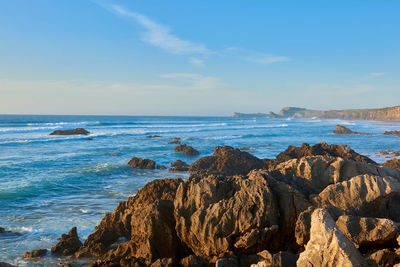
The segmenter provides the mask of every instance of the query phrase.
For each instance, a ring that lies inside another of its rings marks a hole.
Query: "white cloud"
[[[204,60],[197,58],[189,58],[189,63],[197,67],[204,67],[205,65]]]
[[[120,6],[116,5],[112,5],[108,7],[108,8],[120,15],[126,17],[133,19],[148,31],[143,34],[142,40],[150,44],[163,49],[173,54],[209,54],[210,50],[206,46],[202,44],[194,43],[190,41],[182,39],[175,35],[171,33],[170,29],[163,25],[159,24],[148,17],[142,14],[135,12],[131,12]]]
[[[285,62],[290,61],[290,58],[283,56],[272,55],[266,54],[255,54],[257,55],[248,56],[244,57],[244,60],[251,62],[262,64],[264,65],[279,62]]]
[[[219,79],[214,77],[199,75],[201,74],[185,73],[171,73],[169,74],[165,74],[161,75],[162,78],[169,79],[174,79],[174,81],[179,82],[180,82],[182,87],[184,88],[200,90],[203,89],[214,89],[224,87],[224,83]]]
[[[374,72],[376,73],[372,73],[368,74],[372,77],[376,77],[383,76],[386,74],[382,72]]]

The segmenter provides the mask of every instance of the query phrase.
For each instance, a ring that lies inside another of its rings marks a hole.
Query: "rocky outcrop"
[[[395,244],[398,231],[396,224],[394,221],[388,219],[380,218],[362,217],[347,215],[341,215],[336,222],[338,227],[354,245],[358,248],[365,248],[384,245],[387,244],[390,246]]]
[[[51,248],[51,252],[57,254],[61,254],[65,256],[72,255],[79,250],[82,246],[82,244],[78,236],[76,227],[73,227],[69,232],[68,234],[63,234],[60,239],[60,240],[56,245]]]
[[[400,159],[393,159],[389,160],[382,164],[381,166],[397,169],[399,169],[400,171]]]
[[[393,135],[399,137],[400,137],[400,131],[394,130],[396,131],[386,131],[385,130],[384,135]]]
[[[84,245],[76,254],[77,257],[97,256],[101,256],[100,266],[110,261],[116,263],[124,259],[139,258],[143,258],[150,262],[160,258],[170,258],[174,259],[179,258],[184,254],[186,250],[176,235],[175,228],[174,210],[173,201],[175,197],[175,193],[182,182],[180,179],[165,179],[163,180],[155,180],[149,183],[138,192],[134,197],[130,197],[127,201],[121,202],[117,206],[112,213],[106,215],[91,235],[89,235]],[[125,240],[125,242],[119,243],[114,249],[112,245],[119,240]]]
[[[75,129],[61,130],[57,130],[49,134],[52,135],[88,135],[90,132],[82,128],[77,128]]]
[[[181,144],[183,145],[179,145],[174,148],[174,152],[180,152],[186,155],[191,156],[196,156],[200,154],[197,150],[192,147],[185,144]]]
[[[134,168],[143,169],[155,169],[156,167],[156,162],[152,160],[149,159],[145,159],[134,157],[128,162],[128,165]]]
[[[304,252],[301,253],[297,262],[297,266],[341,266],[368,267],[367,263],[357,249],[336,226],[335,222],[329,214],[328,212],[322,209],[317,209],[312,213],[311,220],[310,240],[307,244]]]
[[[168,144],[181,144],[181,141],[177,140],[173,140],[173,141],[168,142]]]
[[[365,156],[359,154],[346,145],[334,145],[336,144],[329,145],[324,142],[311,146],[307,143],[303,143],[300,147],[289,146],[285,151],[277,155],[276,160],[278,162],[283,162],[291,159],[304,157],[306,156],[327,155],[325,156],[339,157],[344,159],[348,159],[359,162],[363,162],[368,163],[375,164],[377,163]]]
[[[174,163],[170,163],[170,167],[172,167],[168,170],[171,171],[175,172],[188,171],[189,169],[189,165],[186,163],[180,160],[176,160]]]
[[[341,125],[337,125],[335,130],[333,132],[334,134],[343,135],[367,135],[369,134],[357,132],[353,131],[346,127]]]
[[[384,177],[365,174],[354,177],[347,181],[330,185],[323,190],[320,194],[312,199],[315,206],[326,209],[336,219],[340,216],[345,214],[350,215],[366,217],[374,217],[389,218],[396,221],[400,221],[400,214],[399,210],[400,204],[400,185],[399,181],[392,177],[388,176]]]
[[[389,249],[385,249],[377,250],[373,252],[368,254],[366,258],[369,265],[369,266],[390,267],[395,266],[395,263],[399,261],[400,256],[393,251],[393,250]]]
[[[216,147],[212,156],[207,156],[199,159],[190,166],[190,172],[201,172],[209,174],[235,175],[240,174],[245,175],[251,171],[251,170],[264,168],[265,165],[263,161],[252,155],[246,152],[227,146],[222,147]]]
[[[155,139],[161,138],[163,137],[159,135],[149,135],[145,137]]]
[[[29,252],[25,252],[24,254],[24,258],[30,258],[41,257],[45,255],[46,255],[47,251],[47,249],[37,249],[39,250],[34,250]]]

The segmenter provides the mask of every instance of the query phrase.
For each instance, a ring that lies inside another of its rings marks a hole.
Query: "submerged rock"
[[[29,252],[25,252],[24,254],[24,258],[28,258],[41,257],[45,255],[46,255],[47,251],[47,249],[37,249],[39,250],[34,250]]]
[[[10,263],[0,262],[0,267],[17,267],[17,266],[9,264]]]
[[[385,130],[384,135],[393,135],[399,137],[400,137],[400,131],[394,130],[396,131],[386,131]]]
[[[357,132],[353,131],[346,127],[341,125],[337,125],[335,130],[333,132],[334,134],[345,135],[367,135],[369,134]]]
[[[88,135],[90,132],[82,128],[77,128],[75,129],[61,130],[57,130],[49,134],[52,135]]]
[[[65,256],[70,255],[72,255],[79,250],[82,246],[82,244],[78,236],[76,227],[72,227],[68,234],[62,234],[60,240],[56,245],[51,248],[51,253],[61,254]]]
[[[178,159],[174,163],[170,163],[170,167],[172,167],[172,168],[168,170],[171,171],[178,172],[183,171],[188,171],[189,169],[189,165],[186,163]]]
[[[192,156],[196,156],[200,154],[197,150],[192,147],[185,144],[181,144],[183,145],[179,145],[174,148],[174,152],[180,152],[186,155]]]
[[[150,135],[145,137],[150,138],[154,138],[152,139],[162,138],[162,136],[158,135]]]
[[[329,214],[328,212],[322,209],[317,209],[312,213],[311,220],[310,240],[307,244],[304,252],[300,253],[299,259],[297,261],[297,266],[343,266],[368,267],[367,263],[357,249],[336,226],[335,222]]]
[[[143,169],[155,169],[156,165],[156,162],[152,160],[148,159],[145,159],[134,157],[128,162],[128,165],[134,168]]]
[[[264,162],[256,157],[248,153],[228,146],[222,147],[216,147],[214,152],[212,156],[207,156],[199,159],[190,166],[190,172],[202,172],[210,174],[233,175],[241,174],[244,175],[248,174],[251,170],[264,168],[265,166]]]
[[[178,140],[175,140],[168,142],[168,144],[180,144],[182,143]]]

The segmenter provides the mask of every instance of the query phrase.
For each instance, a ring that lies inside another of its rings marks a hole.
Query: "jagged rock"
[[[155,169],[156,165],[156,162],[152,160],[148,159],[145,159],[134,157],[128,162],[128,165],[134,168],[143,169]]]
[[[268,253],[264,253],[264,254],[262,258],[264,259],[250,266],[253,267],[296,267],[296,262],[298,258],[298,255],[297,255],[283,251],[277,253],[273,255],[266,251]]]
[[[46,255],[47,251],[47,249],[37,249],[39,250],[34,250],[29,252],[25,252],[24,254],[24,258],[28,258],[41,257],[45,255]]]
[[[341,232],[346,235],[347,238],[358,248],[366,248],[388,244],[394,244],[398,232],[397,228],[396,223],[391,220],[382,218],[358,217],[357,216],[341,215],[336,222],[336,223]]]
[[[168,171],[173,171],[177,172],[184,171],[188,171],[189,169],[189,165],[186,163],[178,159],[174,163],[170,163],[170,167],[173,167]]]
[[[388,167],[396,169],[400,169],[400,159],[393,159],[389,160],[382,164],[381,166]]]
[[[163,259],[159,259],[154,262],[149,266],[151,267],[173,267],[174,265],[173,259],[169,258],[161,258]]]
[[[90,132],[82,128],[75,128],[77,129],[60,130],[53,131],[50,135],[88,135]]]
[[[126,257],[128,258],[116,258],[108,259],[104,260],[100,259],[93,263],[88,265],[88,267],[148,267],[149,265],[144,259],[131,257]]]
[[[152,139],[162,138],[162,136],[158,135],[149,135],[145,137],[150,138],[154,138]]]
[[[222,259],[218,259],[215,264],[215,267],[237,267],[238,265],[238,261],[234,258],[220,258]]]
[[[175,140],[168,142],[168,144],[180,144],[182,143],[178,140]]]
[[[344,159],[350,159],[354,161],[375,164],[377,163],[365,156],[359,154],[346,145],[334,145],[336,144],[329,145],[324,142],[311,146],[307,143],[303,143],[300,147],[289,146],[285,151],[279,154],[276,158],[276,162],[283,162],[291,159],[304,157],[307,156],[326,155],[334,157],[340,157]]]
[[[393,135],[399,137],[400,137],[400,131],[394,130],[396,131],[386,131],[385,130],[384,135]]]
[[[395,265],[395,263],[398,263],[399,256],[394,252],[390,249],[380,249],[382,250],[378,250],[371,253],[366,257],[367,261],[370,266],[391,267]]]
[[[73,226],[67,235],[63,233],[60,239],[60,240],[56,245],[51,248],[51,253],[61,254],[65,256],[74,254],[76,252],[82,247],[82,243],[79,239],[77,232],[77,228]]]
[[[183,267],[206,267],[207,265],[207,264],[203,257],[194,255],[192,254],[180,260],[180,266]]]
[[[345,135],[367,135],[369,134],[357,132],[353,131],[346,127],[341,125],[337,125],[335,130],[333,132],[334,134]]]
[[[318,207],[326,209],[336,219],[341,215],[345,214],[350,215],[366,217],[378,217],[389,218],[395,221],[400,221],[400,215],[399,209],[400,205],[400,183],[396,179],[389,176],[384,177],[369,175],[366,174],[354,177],[347,181],[331,185],[326,188],[317,196],[312,198],[312,202]]]
[[[164,170],[167,168],[165,166],[161,165],[157,165],[156,168],[160,170]]]
[[[300,214],[297,219],[295,229],[295,233],[296,243],[300,246],[305,246],[309,240],[310,236],[311,220],[311,216],[315,208],[311,206],[309,208],[300,213]]]
[[[185,144],[181,144],[183,145],[179,145],[174,148],[174,152],[180,152],[186,155],[192,156],[196,156],[200,154],[197,150],[192,147]]]
[[[345,181],[355,176],[365,174],[384,176],[391,176],[400,178],[400,171],[390,169],[371,164],[345,159],[339,157],[323,156],[317,155],[319,156],[308,156],[297,159],[292,159],[278,164],[269,168],[274,174],[277,172],[286,178],[285,182],[286,182],[297,188],[301,188],[302,192],[306,193],[306,195],[319,193],[330,184],[332,184]]]
[[[262,169],[265,165],[263,161],[252,155],[246,152],[241,151],[228,146],[222,147],[216,147],[214,152],[212,156],[207,156],[199,159],[190,166],[190,171],[193,172],[197,171],[204,172],[210,174],[235,175],[238,174],[247,175],[251,170],[258,169]]]
[[[287,185],[276,180],[266,172],[260,171],[252,171],[248,177],[234,176],[229,177],[212,175],[206,176],[191,176],[188,181],[180,186],[177,192],[174,204],[175,208],[176,228],[178,235],[192,250],[197,255],[201,255],[207,259],[223,254],[233,248],[236,255],[255,253],[264,249],[269,245],[278,247],[284,245],[291,245],[290,242],[285,242],[288,238],[292,238],[296,218],[301,211],[307,208],[309,204],[299,192]]]
[[[131,197],[126,201],[119,203],[112,213],[107,214],[102,220],[93,233],[89,235],[84,245],[76,255],[77,257],[102,256],[104,261],[115,259],[144,258],[153,261],[160,258],[169,258],[176,259],[182,256],[186,251],[177,237],[175,230],[175,221],[173,213],[173,200],[178,187],[182,183],[182,179],[164,179],[162,180],[155,180],[145,185],[135,196]],[[129,241],[121,243],[114,249],[110,246],[120,238],[124,238]]]
[[[7,233],[9,232],[5,230],[5,228],[0,227],[0,234]]]
[[[365,260],[357,249],[345,236],[337,227],[334,221],[327,211],[320,209],[316,209],[311,216],[311,221],[310,240],[307,244],[304,252],[300,253],[299,259],[297,261],[297,266],[345,266],[364,267],[368,266]]]

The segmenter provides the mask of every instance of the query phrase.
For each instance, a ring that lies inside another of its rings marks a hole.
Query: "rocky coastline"
[[[260,159],[247,152],[230,147],[216,147],[213,155],[200,158],[189,166],[181,161],[171,162],[172,171],[190,171],[189,179],[167,179],[155,180],[147,184],[133,196],[118,204],[114,211],[108,213],[82,244],[78,237],[76,228],[72,228],[51,250],[52,254],[80,259],[87,258],[92,260],[91,266],[299,266],[393,266],[400,263],[400,170],[398,165],[387,163],[380,165],[367,157],[359,154],[346,145],[332,145],[320,143],[313,146],[305,144],[299,147],[290,146],[274,159]],[[134,158],[130,165],[146,168],[155,168],[156,162]],[[39,250],[25,253],[27,258],[45,255],[49,251]]]

